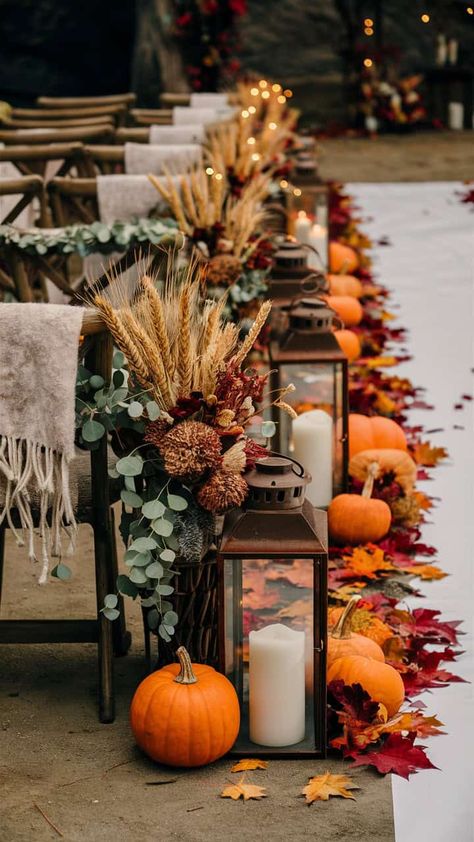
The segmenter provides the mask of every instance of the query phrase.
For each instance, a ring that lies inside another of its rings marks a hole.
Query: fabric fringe
[[[4,494],[4,501],[0,501],[0,525],[5,521],[14,534],[18,544],[23,547],[24,541],[13,523],[12,510],[17,509],[22,529],[28,534],[28,553],[31,561],[37,561],[34,539],[34,521],[33,512],[38,512],[39,520],[38,526],[41,543],[41,559],[42,563],[39,584],[45,584],[48,579],[50,556],[61,557],[61,528],[65,529],[73,546],[77,529],[69,488],[69,460],[64,453],[59,453],[38,443],[0,435],[0,487]]]

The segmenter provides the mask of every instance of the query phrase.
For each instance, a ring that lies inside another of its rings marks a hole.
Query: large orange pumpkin
[[[347,329],[335,330],[335,335],[339,345],[350,362],[356,361],[361,353],[361,345],[357,334],[350,330]]]
[[[405,435],[401,427],[394,420],[380,416],[367,416],[355,413],[350,413],[349,418],[349,458],[362,451],[372,449],[395,449],[407,451],[407,444]]]
[[[342,679],[346,685],[360,684],[373,700],[386,706],[389,717],[394,716],[398,711],[405,698],[404,684],[398,671],[386,663],[359,655],[350,655],[336,659],[329,668],[327,676],[328,683],[334,680]]]
[[[360,298],[363,294],[363,287],[360,281],[355,276],[349,275],[328,274],[329,290],[331,295],[345,295],[357,298]]]
[[[328,527],[331,540],[336,544],[349,545],[355,545],[378,542],[389,532],[392,518],[390,507],[385,501],[378,499],[371,499],[374,480],[378,472],[378,464],[373,464],[368,468],[367,477],[361,495],[355,494],[342,494],[335,497],[331,502],[328,509]]]
[[[209,764],[226,754],[232,747],[238,734],[240,723],[240,709],[237,695],[229,680],[209,666],[191,663],[189,656],[183,646],[176,651],[180,663],[166,666],[146,677],[137,688],[131,704],[130,717],[132,730],[138,746],[154,760],[172,766],[194,767]]]
[[[359,259],[357,253],[350,247],[336,241],[331,241],[329,245],[329,268],[331,273],[344,274],[350,274],[358,268],[359,264]]]
[[[346,295],[330,295],[326,297],[327,304],[335,311],[346,327],[350,327],[358,325],[362,319],[363,315],[363,310],[361,304],[356,298]]]
[[[328,637],[327,660],[328,669],[336,659],[350,655],[359,655],[372,658],[381,662],[385,660],[383,651],[377,643],[369,638],[351,631],[351,622],[353,614],[361,597],[359,596],[353,596],[345,608]]]

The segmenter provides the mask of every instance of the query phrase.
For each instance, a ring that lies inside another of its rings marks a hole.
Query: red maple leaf
[[[413,623],[409,624],[407,631],[415,637],[429,640],[431,642],[457,644],[457,628],[462,621],[446,621],[442,622],[437,619],[440,616],[441,612],[437,610],[427,609],[415,609],[412,614]]]
[[[414,746],[415,734],[409,734],[407,738],[398,733],[394,733],[389,736],[380,749],[358,755],[354,751],[350,756],[355,757],[352,768],[367,765],[372,765],[382,774],[392,772],[407,779],[410,774],[414,773],[419,769],[436,769],[425,753],[425,746]]]
[[[360,684],[345,685],[343,680],[338,679],[331,682],[328,686],[328,692],[331,702],[336,709],[342,709],[353,718],[360,721],[369,723],[373,721],[379,709],[379,703],[373,701],[369,695]]]

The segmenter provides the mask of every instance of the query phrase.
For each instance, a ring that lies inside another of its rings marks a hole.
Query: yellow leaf
[[[427,467],[434,467],[442,459],[448,456],[447,450],[443,447],[434,447],[428,442],[419,442],[412,448],[412,454],[414,459],[417,464]]]
[[[378,392],[377,397],[375,403],[375,407],[381,415],[388,416],[392,415],[395,411],[397,406],[395,402],[383,392]]]
[[[418,576],[423,580],[429,581],[430,580],[439,580],[449,575],[436,566],[429,564],[421,564],[404,568],[404,571],[412,573]]]
[[[431,498],[423,492],[419,491],[414,491],[413,495],[416,499],[420,508],[424,510],[430,510],[433,506],[433,502]]]
[[[377,578],[377,573],[382,571],[394,569],[393,565],[389,562],[385,560],[383,550],[375,546],[370,544],[365,547],[358,547],[354,549],[351,556],[344,556],[343,558],[346,563],[346,567],[356,574],[371,579]]]
[[[245,801],[252,799],[258,800],[267,796],[265,789],[259,786],[245,783],[243,776],[239,783],[230,785],[224,788],[220,795],[224,798],[230,798],[234,800],[238,800],[241,798]]]
[[[268,762],[259,759],[245,758],[235,763],[231,770],[232,773],[250,771],[260,769],[266,769],[268,766]]]
[[[365,365],[370,369],[386,367],[391,367],[396,365],[398,361],[395,356],[379,356],[368,359]]]
[[[345,798],[350,798],[355,800],[349,789],[360,789],[357,785],[353,784],[349,776],[345,775],[333,775],[327,772],[325,774],[310,778],[308,783],[303,789],[301,794],[305,795],[306,803],[310,804],[318,800],[328,801],[330,796],[337,796]]]

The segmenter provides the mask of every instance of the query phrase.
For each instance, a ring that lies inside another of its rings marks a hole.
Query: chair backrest
[[[53,175],[63,176],[70,172],[72,168],[76,167],[79,175],[84,156],[83,154],[84,146],[79,142],[64,144],[50,144],[34,146],[30,145],[8,146],[0,149],[0,162],[11,162],[22,175],[30,175],[37,174],[46,179],[48,164],[52,166],[54,161],[58,166]]]
[[[128,127],[126,128],[117,128],[115,135],[115,139],[116,143],[121,144],[128,142],[132,142],[149,143],[150,131],[148,127]]]
[[[23,223],[22,227],[33,224],[35,215],[38,209],[32,205],[36,200],[39,207],[39,222],[43,225],[46,218],[46,205],[43,179],[38,175],[31,175],[10,179],[0,178],[0,223],[4,225],[16,223]],[[34,299],[33,291],[24,262],[19,252],[13,247],[2,247],[1,251],[0,272],[0,287],[12,293],[19,301],[28,302]],[[21,214],[27,219],[21,220]]]
[[[83,147],[84,163],[84,173],[89,177],[95,177],[96,174],[116,174],[124,172],[124,160],[125,154],[123,145],[87,145]]]
[[[96,106],[83,107],[77,106],[66,108],[12,108],[10,115],[11,119],[16,120],[49,120],[88,119],[93,122],[92,118],[109,118],[116,122],[121,122],[128,110],[127,105],[122,103],[115,103]]]
[[[36,103],[40,107],[60,109],[66,108],[93,107],[97,107],[118,104],[124,104],[130,107],[136,102],[136,94],[131,92],[123,93],[103,96],[65,97],[59,97],[41,96],[37,98]]]
[[[190,106],[191,97],[191,93],[181,93],[165,92],[160,95],[160,101],[163,107],[172,107],[177,105],[186,106]]]
[[[14,119],[12,118],[4,119],[1,125],[7,129],[44,129],[48,130],[78,128],[84,128],[100,126],[108,126],[112,132],[116,125],[111,117],[103,116],[86,117],[66,119],[62,119],[59,112],[57,119],[50,118],[48,119],[37,118],[33,119]]]
[[[155,124],[165,125],[172,124],[173,113],[171,109],[131,109],[130,115],[134,123],[139,126],[149,126]]]
[[[72,224],[81,223],[89,224],[99,219],[97,200],[97,183],[95,178],[81,178],[55,177],[48,183],[47,189],[54,225],[62,227]]]
[[[20,129],[0,130],[0,141],[7,145],[32,144],[38,145],[52,143],[65,143],[79,141],[91,143],[98,142],[106,143],[114,138],[115,131],[110,123],[103,123],[96,126],[84,126],[64,128],[54,128],[28,129]]]

